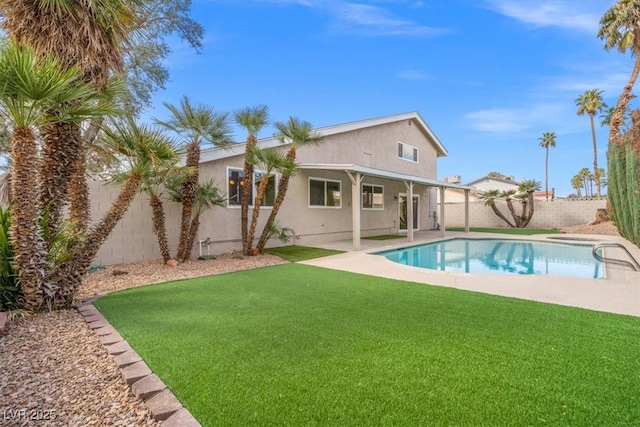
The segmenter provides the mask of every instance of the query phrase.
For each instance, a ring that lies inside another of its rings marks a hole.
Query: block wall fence
[[[151,209],[148,196],[139,193],[134,200],[128,211],[102,246],[92,264],[99,265],[111,265],[161,259],[157,239],[153,231]],[[595,219],[597,209],[606,207],[606,200],[566,200],[540,201],[536,200],[534,216],[529,226],[531,228],[553,228],[587,223]],[[119,186],[90,181],[91,218],[93,223],[97,223],[106,213],[119,194]],[[470,202],[470,227],[498,227],[506,225],[493,213],[490,207],[486,206],[481,202]],[[178,242],[181,211],[181,204],[165,202],[166,225],[171,254],[175,255]],[[445,227],[464,227],[464,203],[445,203]],[[237,241],[216,244],[216,251],[212,249],[212,254],[231,250],[239,245]],[[194,256],[198,253],[197,241],[194,247]],[[426,219],[421,224],[427,224],[433,222]],[[506,214],[506,205],[501,207]],[[427,215],[426,209],[420,215]]]
[[[533,218],[527,228],[556,228],[588,223],[595,219],[597,210],[606,207],[606,199],[578,200],[565,199],[547,200],[534,200],[535,206]],[[507,227],[506,223],[496,216],[491,207],[485,205],[483,201],[469,202],[469,221],[471,227]],[[461,203],[445,203],[445,227],[463,227],[465,223],[465,204]],[[498,201],[497,205],[507,218],[511,219],[505,203]],[[516,204],[516,212],[520,213],[520,206]]]

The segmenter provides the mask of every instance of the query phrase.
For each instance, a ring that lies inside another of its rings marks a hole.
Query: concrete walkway
[[[408,266],[392,262],[382,256],[372,254],[372,252],[437,241],[444,239],[433,233],[422,233],[414,242],[409,243],[403,238],[383,241],[362,240],[362,250],[355,252],[351,251],[346,253],[302,262],[305,264],[369,275],[446,287],[543,302],[640,317],[640,272],[613,265],[606,265],[605,279],[583,279],[549,275],[539,275],[475,274],[446,272]],[[623,244],[636,259],[640,261],[640,249],[624,239],[619,237],[598,235],[551,235],[517,236],[480,233],[463,233],[447,232],[445,239],[456,237],[532,240],[551,242],[559,242],[563,239],[571,243],[583,242],[591,244],[601,241],[611,241]],[[352,243],[348,240],[319,246],[331,249],[348,250]],[[625,259],[617,249],[605,249],[605,255]]]

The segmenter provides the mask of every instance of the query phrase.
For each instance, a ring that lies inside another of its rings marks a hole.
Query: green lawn
[[[557,234],[561,232],[556,229],[539,229],[505,228],[492,228],[470,227],[471,232],[498,233],[502,234],[523,235],[548,234]],[[452,227],[450,228],[446,228],[446,231],[464,231],[464,227]]]
[[[640,424],[640,318],[636,318],[354,274],[298,264],[284,265],[138,288],[111,294],[94,302],[97,307],[204,426],[233,425],[352,426],[356,425],[485,426],[561,425],[574,426],[628,426]]]
[[[344,253],[344,251],[332,250],[313,247],[292,245],[288,246],[265,249],[265,253],[275,254],[289,261],[294,262],[302,261],[337,254]]]
[[[403,235],[393,234],[391,235],[380,235],[374,236],[364,237],[361,239],[368,240],[381,241],[402,238],[406,238],[406,235]]]

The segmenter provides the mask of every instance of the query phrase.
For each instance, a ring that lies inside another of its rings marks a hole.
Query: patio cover
[[[445,237],[445,212],[444,208],[445,198],[445,188],[455,188],[464,190],[465,198],[465,232],[469,232],[469,191],[475,188],[435,180],[422,177],[393,172],[352,164],[335,164],[301,163],[296,166],[300,169],[311,170],[344,171],[349,177],[352,183],[352,208],[353,250],[357,252],[360,248],[361,234],[361,184],[364,176],[369,176],[404,182],[407,192],[407,200],[413,200],[414,184],[420,184],[429,187],[437,187],[440,191],[440,213],[441,225],[440,229],[441,237]],[[407,227],[407,242],[414,242],[414,232],[413,227]],[[413,209],[407,209],[407,224],[413,224]]]

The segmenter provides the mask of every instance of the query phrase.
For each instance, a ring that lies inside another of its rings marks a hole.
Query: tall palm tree
[[[640,37],[636,37],[636,33],[640,30],[640,0],[618,0],[611,8],[607,10],[601,19],[597,37],[605,41],[605,49],[610,50],[614,48],[623,53],[629,48],[635,58],[634,66],[628,81],[621,94],[611,118],[610,125],[609,143],[616,141],[621,148],[624,143],[622,138],[618,138],[623,122],[623,117],[630,101],[633,97],[632,90],[640,71]]]
[[[585,197],[592,197],[593,195],[591,189],[591,187],[589,183],[592,178],[590,177],[592,176],[590,170],[587,168],[582,168],[578,174],[582,181],[583,188],[585,189]]]
[[[63,69],[59,63],[51,57],[40,58],[33,49],[12,44],[0,51],[0,110],[13,124],[11,139],[12,170],[11,195],[13,206],[12,239],[15,252],[15,262],[27,309],[36,311],[52,304],[57,290],[48,279],[50,268],[47,262],[47,251],[39,223],[39,209],[36,203],[38,192],[38,155],[35,128],[61,119],[67,122],[81,121],[91,117],[93,110],[86,105],[95,98],[95,90],[81,82],[81,75],[77,67]],[[56,106],[59,116],[53,119],[49,113],[52,106]],[[66,106],[65,110],[57,106]]]
[[[184,263],[190,256],[191,249],[188,244],[190,234],[197,234],[197,230],[191,231],[193,211],[197,196],[196,189],[199,178],[200,148],[202,143],[209,143],[217,147],[227,147],[231,142],[231,130],[228,113],[215,112],[211,107],[204,105],[193,105],[188,97],[184,96],[181,100],[179,108],[166,102],[164,106],[170,111],[171,117],[165,121],[155,119],[155,122],[183,136],[186,140],[186,165],[191,171],[191,175],[184,182],[181,189],[182,211],[179,244],[177,254],[177,260]]]
[[[597,145],[594,119],[596,114],[607,108],[607,104],[603,100],[602,96],[603,90],[593,89],[592,90],[588,90],[582,95],[578,96],[575,101],[577,108],[578,106],[577,114],[581,116],[585,114],[588,114],[590,121],[593,149],[594,154],[593,167],[596,184],[596,191],[597,197],[601,197],[601,189],[600,180],[598,172]]]
[[[257,144],[257,135],[263,127],[267,125],[269,121],[269,114],[267,105],[257,105],[259,106],[247,107],[239,110],[234,113],[235,121],[248,132],[245,147],[245,157],[241,191],[241,232],[243,244],[243,254],[250,255],[252,247],[252,242],[248,241],[249,225],[248,213],[253,186],[254,165],[249,160],[252,155],[253,149]]]
[[[289,143],[289,147],[287,153],[287,158],[295,164],[298,148],[306,144],[311,144],[320,142],[323,137],[318,133],[313,131],[313,127],[309,122],[301,120],[295,117],[289,117],[288,122],[276,122],[275,126],[279,133],[278,138],[281,143]],[[290,178],[291,174],[283,174],[278,184],[278,190],[274,204],[257,245],[258,253],[262,253],[275,222],[276,217],[284,201],[288,188]]]
[[[544,132],[541,138],[539,138],[540,146],[545,149],[546,153],[545,154],[545,194],[547,202],[549,198],[548,193],[548,165],[549,151],[549,147],[556,147],[556,142],[555,140],[556,136],[555,132]]]
[[[91,1],[63,0],[43,1],[4,0],[0,4],[0,11],[3,15],[2,26],[10,38],[18,44],[31,46],[42,55],[55,55],[64,67],[78,66],[81,70],[83,80],[94,85],[99,90],[105,86],[114,72],[122,71],[124,42],[137,25],[135,7],[143,4],[142,0],[95,0]],[[58,121],[47,124],[42,130],[43,142],[39,200],[40,206],[48,206],[51,214],[50,227],[55,228],[60,220],[63,205],[70,199],[70,217],[76,220],[80,228],[86,227],[89,215],[88,192],[85,175],[85,149],[78,124]],[[55,115],[58,107],[51,105],[51,112]]]
[[[295,163],[286,155],[274,149],[263,149],[254,145],[249,161],[254,167],[258,166],[263,173],[258,185],[252,213],[252,216],[247,235],[247,240],[252,248],[261,206],[266,194],[270,177],[275,175],[277,171],[283,176],[289,176],[295,171]]]

